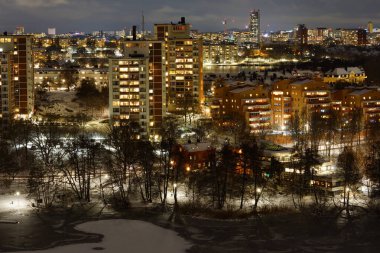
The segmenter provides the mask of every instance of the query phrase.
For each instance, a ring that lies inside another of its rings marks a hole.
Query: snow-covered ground
[[[192,245],[184,239],[178,236],[176,232],[168,230],[144,221],[117,219],[115,220],[103,220],[84,223],[74,227],[78,230],[89,233],[101,234],[104,236],[101,242],[97,243],[92,243],[78,244],[62,246],[46,250],[36,251],[22,251],[22,253],[75,253],[81,253],[96,252],[100,251],[110,253],[126,252],[135,253],[157,253],[161,252],[170,253],[179,253],[184,252]]]
[[[52,91],[46,93],[47,101],[42,101],[40,106],[38,107],[37,114],[43,116],[43,115],[52,114],[60,115],[62,117],[67,117],[74,116],[79,113],[84,113],[97,118],[101,118],[108,117],[108,110],[95,110],[95,108],[90,109],[85,107],[84,103],[78,100],[76,96],[76,91]]]
[[[58,114],[62,116],[69,116],[75,114],[76,112],[80,112],[81,106],[75,99],[75,92],[73,91],[68,92],[64,91],[55,91],[51,92],[47,92],[46,96],[48,101],[41,104],[43,105],[38,108],[39,112],[41,115],[45,115],[49,113],[52,114]]]

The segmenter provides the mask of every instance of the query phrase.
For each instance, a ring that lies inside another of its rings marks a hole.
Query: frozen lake
[[[144,221],[119,219],[115,219],[113,220],[104,220],[88,222],[76,226],[75,229],[88,233],[93,233],[100,234],[104,236],[101,242],[96,243],[73,244],[45,250],[33,251],[22,251],[22,253],[72,253],[76,252],[80,253],[97,252],[106,252],[115,253],[119,252],[134,253],[157,253],[161,252],[170,253],[179,253],[184,252],[192,245],[184,239],[178,236],[176,232],[166,229],[160,227]]]

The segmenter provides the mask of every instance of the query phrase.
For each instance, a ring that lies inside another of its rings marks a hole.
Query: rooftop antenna
[[[145,36],[145,22],[144,13],[142,10],[142,38],[146,37]]]
[[[222,22],[222,23],[224,26],[224,33],[226,36],[227,32],[227,19],[224,19]]]

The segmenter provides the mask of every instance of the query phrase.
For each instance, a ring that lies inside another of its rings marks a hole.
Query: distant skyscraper
[[[251,42],[255,43],[259,45],[260,43],[260,10],[253,10],[252,12],[251,10],[250,16],[249,31],[251,32],[252,40]]]
[[[56,28],[48,28],[48,35],[56,35]]]
[[[374,27],[373,22],[369,21],[371,22],[368,22],[368,26],[367,27],[368,33],[373,33]]]
[[[305,24],[299,24],[296,29],[295,35],[296,37],[296,45],[300,46],[301,47],[308,44],[308,30]]]
[[[15,35],[23,35],[25,31],[25,30],[23,26],[18,26],[17,28],[16,26]]]

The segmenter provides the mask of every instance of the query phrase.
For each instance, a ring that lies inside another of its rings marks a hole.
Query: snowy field
[[[174,231],[168,230],[144,221],[118,219],[116,220],[105,220],[89,222],[81,224],[75,227],[78,230],[89,233],[102,234],[104,237],[100,243],[95,243],[68,245],[40,251],[23,251],[19,253],[77,253],[100,252],[98,251],[113,253],[123,252],[132,253],[158,253],[162,252],[169,253],[178,253],[185,252],[191,245],[185,240],[177,235]]]
[[[108,117],[108,110],[97,110],[94,108],[86,108],[83,102],[79,101],[76,96],[76,91],[52,91],[47,93],[47,101],[42,102],[38,109],[38,115],[56,114],[65,117],[75,116],[78,113],[84,113],[90,115],[92,115],[97,118]]]

